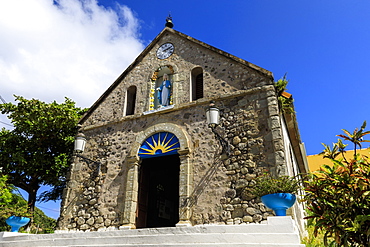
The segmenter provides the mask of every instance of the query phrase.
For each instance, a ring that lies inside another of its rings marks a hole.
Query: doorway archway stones
[[[141,160],[138,155],[139,148],[146,139],[152,135],[159,132],[169,132],[174,134],[178,138],[180,145],[178,152],[180,160],[179,189],[179,223],[176,225],[190,225],[191,209],[188,207],[182,207],[184,201],[185,201],[190,197],[191,193],[193,177],[192,170],[192,166],[190,160],[191,149],[189,136],[181,126],[171,123],[159,123],[144,130],[137,135],[135,141],[132,146],[131,150],[126,158],[128,164],[128,168],[126,184],[126,189],[124,206],[124,210],[121,228],[136,228],[135,224],[138,198],[139,183],[138,185],[139,177],[139,167]]]

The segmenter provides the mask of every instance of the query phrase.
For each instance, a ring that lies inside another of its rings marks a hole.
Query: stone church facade
[[[272,73],[259,67],[172,29],[167,26],[94,104],[80,122],[80,130],[87,138],[84,156],[96,162],[90,162],[78,157],[74,158],[64,193],[58,229],[74,231],[98,231],[106,229],[187,226],[205,224],[227,224],[260,223],[274,214],[265,208],[259,199],[248,193],[254,183],[253,179],[264,170],[281,175],[292,175],[306,172],[305,156],[299,136],[294,114],[284,115],[279,107]],[[221,155],[222,147],[219,140],[207,123],[206,110],[212,100],[220,112],[220,124],[215,129],[229,145],[227,155]],[[298,220],[302,216],[298,205],[291,213]],[[164,93],[167,89],[168,103],[164,106]]]

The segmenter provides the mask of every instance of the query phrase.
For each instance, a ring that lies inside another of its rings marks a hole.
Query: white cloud
[[[55,100],[59,102],[63,101],[66,96],[77,102],[77,106],[90,107],[135,58],[141,52],[144,47],[138,35],[138,21],[127,6],[118,6],[116,10],[108,9],[98,5],[95,0],[58,0],[55,5],[52,0],[12,0],[10,1],[0,1],[0,95],[8,101],[13,100],[13,94],[19,95],[29,98],[36,98],[48,102]]]

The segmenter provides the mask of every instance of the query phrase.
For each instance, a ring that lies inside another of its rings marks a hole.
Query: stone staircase
[[[25,234],[5,232],[0,233],[0,247],[37,247],[41,246],[46,247],[54,246],[65,247],[129,247],[133,246],[152,247],[168,246],[181,247],[197,246],[204,247],[211,247],[220,246],[227,247],[231,246],[236,247],[261,247],[278,246],[291,247],[306,246],[301,244],[299,234],[291,217],[269,217],[266,224],[226,225],[203,225],[187,227],[155,228],[124,230],[118,230],[91,232],[63,232],[51,234]]]

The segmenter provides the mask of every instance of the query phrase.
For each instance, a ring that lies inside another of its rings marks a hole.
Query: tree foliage
[[[9,203],[0,208],[0,232],[5,231],[10,231],[11,227],[7,225],[5,221],[9,216],[13,215],[30,216],[28,212],[28,206],[27,201],[25,201],[21,195],[14,192],[10,194],[10,198]],[[30,233],[53,233],[56,225],[56,220],[45,215],[40,209],[36,207],[34,212],[33,225],[30,229]]]
[[[15,187],[7,183],[7,177],[3,175],[2,176],[0,171],[0,218],[8,218],[8,217],[13,215],[17,216],[21,215],[23,216],[27,216],[28,211],[28,207],[27,202],[23,200],[19,200],[21,197],[13,192],[14,188]]]
[[[309,212],[308,218],[313,220],[315,236],[320,231],[324,231],[324,238],[325,246],[329,246],[328,238],[332,238],[335,242],[331,245],[340,246],[369,246],[370,240],[370,161],[368,157],[357,154],[356,151],[357,147],[361,147],[361,142],[366,142],[362,138],[370,132],[365,130],[366,125],[365,121],[360,130],[356,129],[352,134],[344,129],[345,135],[337,135],[342,138],[354,144],[354,156],[350,159],[346,159],[344,155],[345,149],[345,145],[340,141],[334,145],[332,149],[325,144],[324,157],[330,159],[333,163],[331,166],[325,165],[317,172],[310,175],[310,179],[305,186],[306,194],[305,199],[307,203]]]
[[[3,128],[0,132],[0,163],[2,167],[2,172],[7,176],[10,183],[28,192],[28,204],[32,213],[36,200],[36,194],[41,185],[48,185],[55,188],[62,188],[64,183],[69,161],[73,152],[73,143],[76,132],[76,126],[79,119],[85,111],[75,106],[74,102],[67,98],[60,104],[56,102],[46,103],[36,99],[29,100],[19,96],[15,96],[15,100],[18,104],[8,103],[0,104],[0,111],[8,116],[14,126],[13,130],[8,130]],[[58,199],[59,194],[51,193],[46,199]]]
[[[56,225],[56,220],[45,215],[43,211],[36,207],[35,209],[34,218],[34,223],[30,230],[31,230],[31,233],[36,233],[40,234],[47,233],[53,233],[55,229]]]

